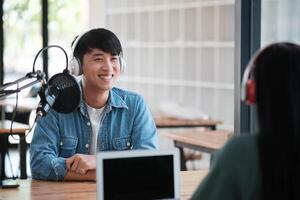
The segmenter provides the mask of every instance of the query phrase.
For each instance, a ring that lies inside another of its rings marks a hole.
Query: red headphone
[[[254,61],[256,57],[255,55],[250,61],[245,70],[244,73],[242,81],[241,94],[241,100],[247,104],[248,105],[254,105],[256,102],[256,83],[254,79],[253,70],[255,66],[254,65]]]

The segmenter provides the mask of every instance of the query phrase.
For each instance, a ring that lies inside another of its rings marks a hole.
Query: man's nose
[[[103,70],[107,70],[108,71],[113,70],[113,64],[110,59],[105,59],[102,67]]]

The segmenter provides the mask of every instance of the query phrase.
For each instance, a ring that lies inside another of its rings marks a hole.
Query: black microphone
[[[81,88],[79,84],[73,76],[69,74],[69,72],[66,68],[63,73],[59,73],[51,77],[47,84],[43,84],[43,85],[39,92],[39,95],[41,99],[36,112],[36,121],[47,114],[51,108],[60,113],[68,113],[72,112],[78,108],[80,103],[82,93],[81,92]]]

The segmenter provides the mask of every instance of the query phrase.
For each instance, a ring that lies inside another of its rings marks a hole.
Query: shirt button
[[[87,122],[87,126],[90,126],[91,125],[90,122]]]
[[[64,145],[63,144],[63,142],[60,142],[60,146]]]
[[[88,148],[89,146],[89,144],[86,144],[85,147]]]
[[[127,142],[126,146],[127,145],[129,147],[131,145],[130,142]]]

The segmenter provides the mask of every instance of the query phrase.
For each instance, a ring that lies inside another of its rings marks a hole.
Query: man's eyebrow
[[[92,57],[103,56],[105,54],[103,53],[94,53],[92,56]]]

